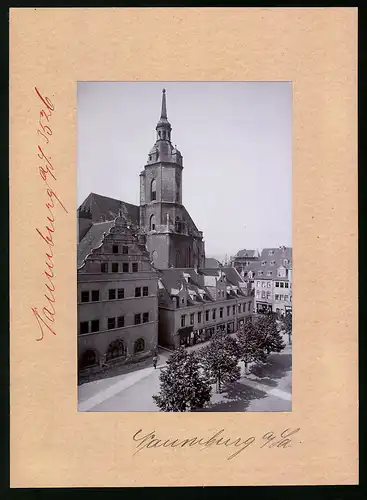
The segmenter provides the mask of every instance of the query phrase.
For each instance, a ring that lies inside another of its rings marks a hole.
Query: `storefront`
[[[205,331],[205,341],[210,340],[210,339],[213,335],[215,331],[214,327],[210,327],[212,328],[206,328]]]
[[[257,313],[263,314],[268,312],[272,312],[272,305],[267,303],[257,302]]]
[[[191,341],[193,341],[194,334],[193,333],[193,329],[192,325],[187,327],[183,327],[178,330],[178,334],[180,338],[180,346],[186,346],[184,347],[191,345]]]
[[[223,323],[216,326],[216,331],[219,332],[224,332],[226,331],[226,327],[225,323]]]
[[[229,334],[234,333],[234,322],[232,321],[231,323],[230,321],[227,325],[227,333]]]

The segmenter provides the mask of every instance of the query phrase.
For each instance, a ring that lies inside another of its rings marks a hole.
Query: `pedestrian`
[[[153,364],[155,370],[157,366],[157,364],[158,358],[156,354],[155,354],[153,358]]]

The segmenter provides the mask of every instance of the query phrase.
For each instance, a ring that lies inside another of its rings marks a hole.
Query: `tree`
[[[257,331],[252,321],[247,321],[244,325],[242,329],[238,331],[237,335],[237,339],[239,348],[239,354],[240,360],[244,362],[245,366],[245,374],[249,373],[248,372],[248,364],[252,362],[265,362],[267,357],[265,350],[263,347],[262,340],[257,333]]]
[[[285,345],[282,339],[279,329],[276,316],[272,311],[259,317],[255,324],[256,334],[259,339],[259,345],[266,355],[268,355],[272,352],[280,352],[284,349]]]
[[[216,383],[218,392],[221,392],[222,383],[233,382],[240,378],[240,367],[238,366],[239,356],[239,351],[236,339],[223,332],[218,332],[213,335],[208,346],[200,350],[202,358],[201,360],[204,371],[212,383]]]
[[[289,342],[289,344],[292,344],[292,338],[291,340],[292,334],[292,312],[288,312],[285,315],[284,319],[283,317],[283,327],[285,332],[288,336]]]
[[[166,364],[166,368],[160,372],[160,391],[158,395],[153,395],[153,399],[162,411],[173,412],[173,411],[182,412],[204,407],[206,403],[210,401],[211,395],[211,387],[208,378],[201,371],[196,352],[188,353],[183,346],[171,355]]]

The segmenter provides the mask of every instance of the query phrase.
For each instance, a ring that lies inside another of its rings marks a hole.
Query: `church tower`
[[[146,236],[146,245],[155,266],[162,269],[173,267],[188,268],[204,266],[205,256],[203,236],[202,232],[198,230],[182,203],[182,182],[183,158],[177,147],[172,145],[171,138],[172,127],[167,118],[166,92],[164,88],[162,94],[161,115],[156,127],[156,141],[148,156],[148,160],[140,176],[140,229]]]

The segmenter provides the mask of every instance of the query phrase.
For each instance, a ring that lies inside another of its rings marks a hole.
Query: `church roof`
[[[84,211],[90,209],[92,216],[92,222],[110,221],[116,218],[121,209],[128,222],[135,225],[139,225],[139,206],[128,203],[112,198],[94,193],[90,193],[80,206],[78,210],[82,210]]]
[[[205,258],[205,268],[218,268],[220,267],[220,263],[217,259],[213,258]]]
[[[77,249],[77,269],[83,264],[86,257],[90,254],[93,249],[98,247],[102,242],[104,233],[108,234],[107,233],[114,224],[114,220],[112,221],[94,223],[86,234],[83,238],[79,243]]]

